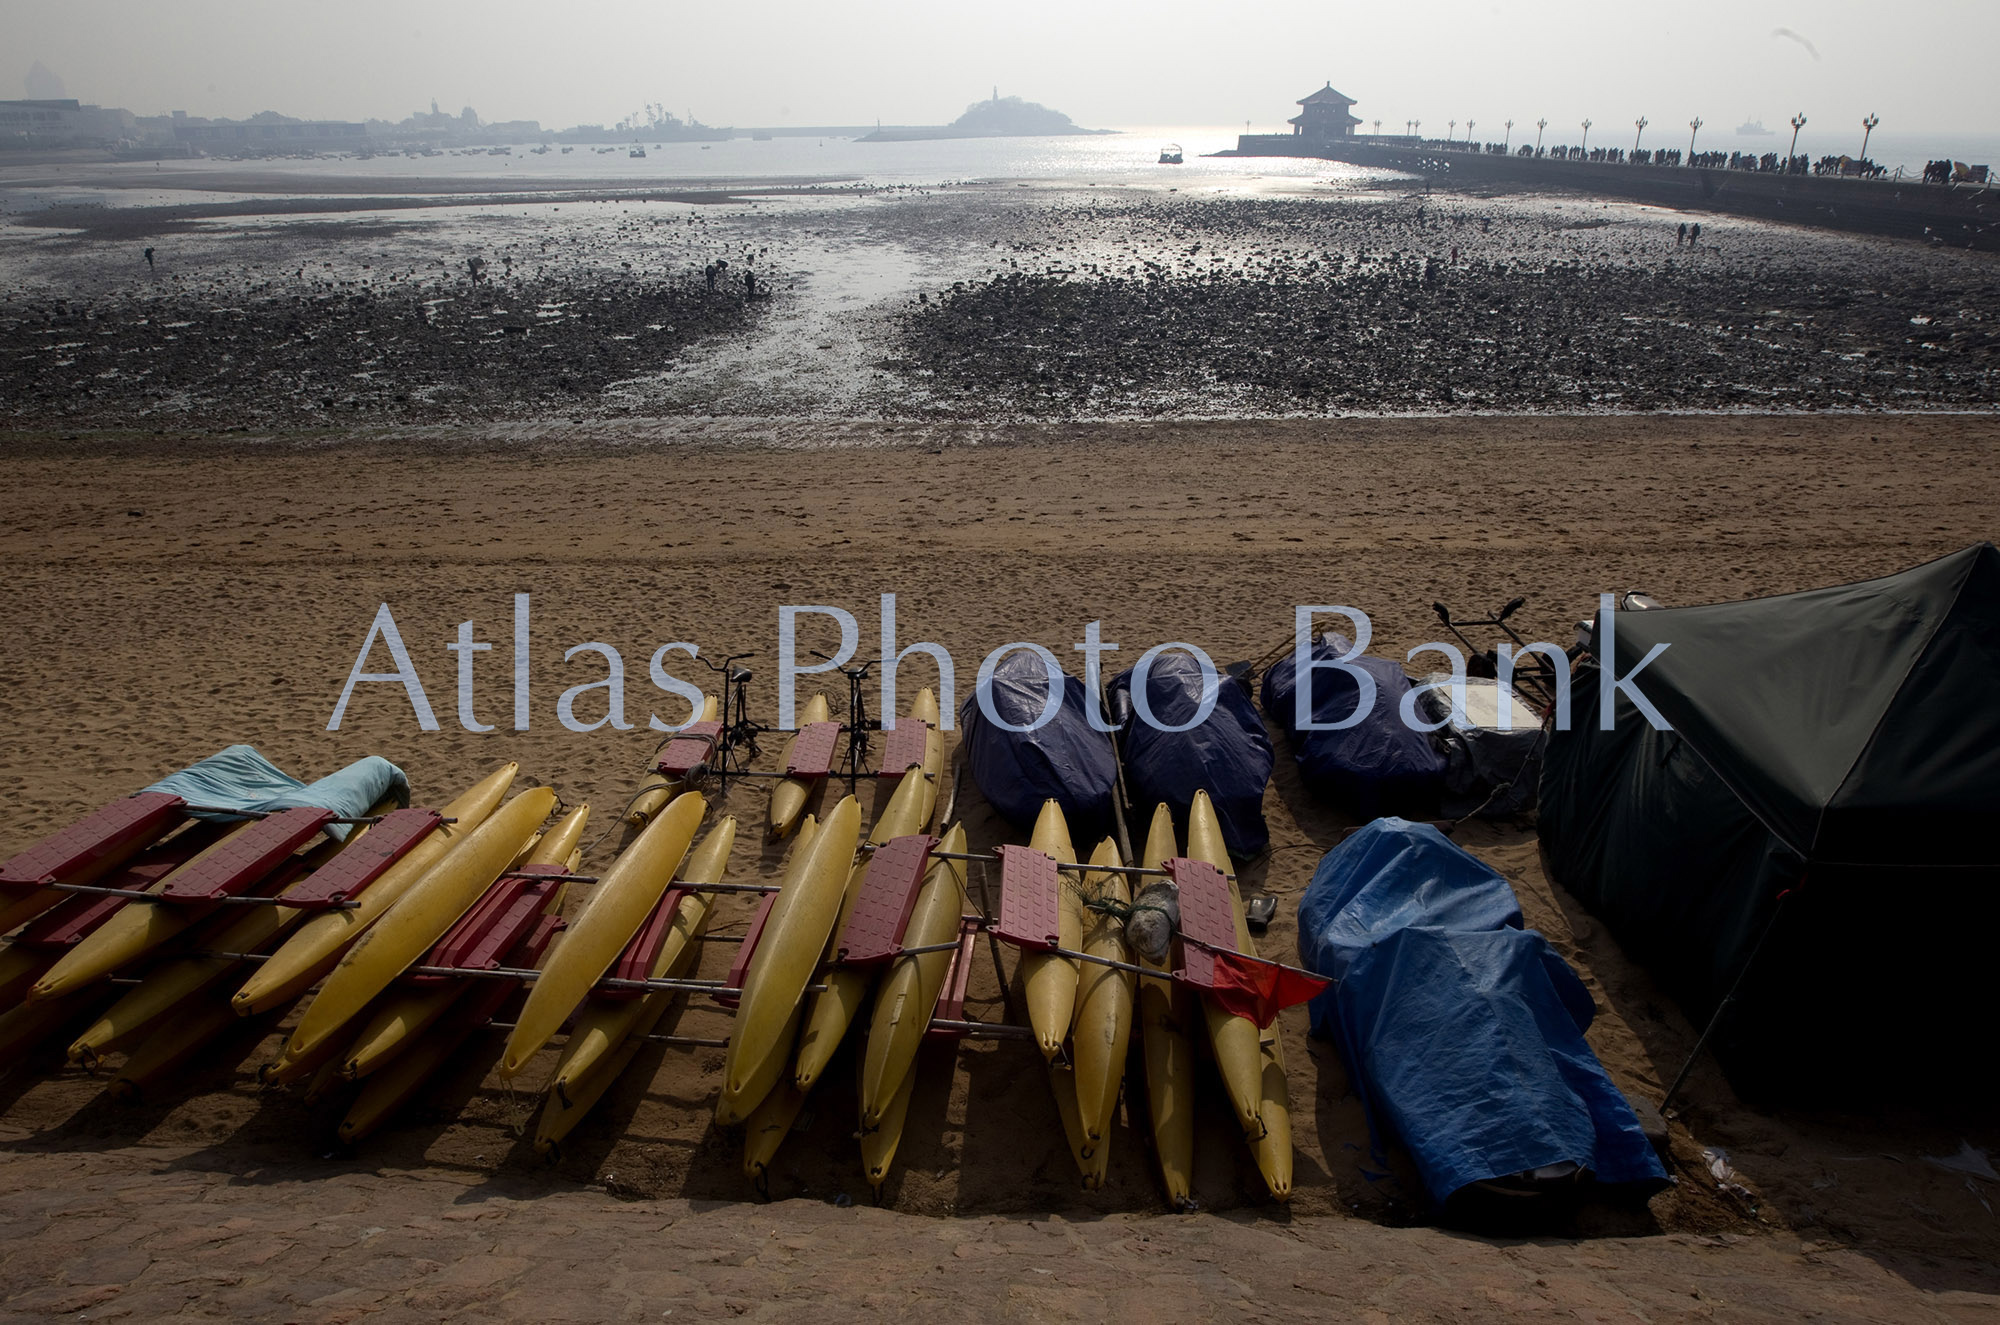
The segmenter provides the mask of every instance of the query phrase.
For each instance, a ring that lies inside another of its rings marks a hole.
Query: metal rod
[[[1305,968],[1290,965],[1252,953],[1247,953],[1192,939],[1183,934],[1181,940],[1209,953],[1228,955],[1237,959],[1275,968],[1329,984],[1335,983],[1331,978]]]
[[[998,937],[982,915],[980,926],[987,938],[992,963],[1004,1006],[1009,1016],[1015,1015],[1010,985],[1004,971]],[[988,915],[992,915],[993,907],[988,888],[987,872],[982,864],[978,874],[981,908]],[[954,782],[954,797],[956,792],[956,782]]]
[[[893,954],[894,958],[917,956],[955,950],[960,946],[960,941],[956,939],[950,942],[927,945],[914,948],[903,948]]]
[[[1124,860],[1134,859],[1127,818],[1133,807],[1126,779],[1120,732],[1116,727],[1108,735],[1112,748],[1116,778],[1115,822],[1118,846]],[[1096,699],[1105,716],[1109,718],[1109,707],[1100,686]]]
[[[766,893],[780,891],[780,885],[713,883],[691,883],[676,880],[669,889],[691,892],[742,893]],[[600,882],[602,876],[573,874],[553,874],[522,870],[508,870],[500,878],[522,878],[547,881],[593,884]]]
[[[1075,873],[1114,873],[1132,877],[1172,877],[1166,869],[1134,866],[1119,866],[1061,862],[1057,861],[1056,868],[1061,871]],[[971,862],[994,862],[1000,859],[995,855],[968,853],[956,853],[933,850],[929,854],[932,859],[947,859]],[[863,851],[876,851],[884,844],[862,843],[859,849]],[[1238,876],[1226,872],[1224,878],[1234,881]]]
[[[1750,971],[1778,923],[1786,900],[1794,889],[1787,889],[1779,894],[1768,921],[1737,972],[1728,991],[1715,1008],[1692,1049],[1663,1096],[1659,1108],[1662,1117],[1666,1116],[1675,1099],[1716,1030],[1737,998]],[[1802,876],[1798,888],[1805,883]]]
[[[1172,972],[1164,969],[1152,968],[1058,947],[1043,950],[1050,954],[1099,965],[1126,972],[1170,981],[1174,978]]]
[[[639,1038],[645,1042],[654,1042],[680,1045],[690,1047],[727,1048],[730,1042],[727,1038],[709,1037],[695,1037],[660,1034],[649,1034]],[[512,1032],[516,1027],[516,1023],[504,1022],[487,1022],[479,1029],[489,1032]]]
[[[273,896],[236,896],[217,898],[189,898],[168,896],[162,893],[60,882],[44,885],[57,890],[92,895],[122,897],[132,901],[169,905],[298,905],[289,901],[282,894]],[[343,901],[304,909],[356,909],[360,904],[355,901]]]
[[[1113,961],[1108,957],[1095,957],[1090,953],[1083,953],[1062,947],[1033,950],[1055,957],[1069,957],[1074,961],[1087,961],[1117,971],[1129,971],[1135,975],[1148,975],[1157,981],[1171,981],[1175,974],[1159,967],[1139,967],[1128,961]],[[1300,967],[1289,967],[1280,961],[1273,961],[1268,957],[1259,957],[1254,953],[1242,953],[1180,934],[1181,943],[1191,943],[1206,953],[1218,953],[1243,961],[1252,961],[1261,967],[1272,967],[1323,982],[1326,977]],[[982,918],[982,923],[992,934],[992,920]]]
[[[531,969],[501,967],[493,968],[466,968],[423,965],[409,968],[403,974],[413,975],[533,981],[541,972]]]
[[[276,811],[203,806],[183,806],[183,814],[223,816],[255,820],[271,817]],[[381,822],[385,815],[359,815],[355,816],[333,816],[326,821],[331,824],[350,825],[371,825]],[[454,817],[440,818],[440,824],[456,824],[459,820]]]
[[[667,989],[707,992],[733,989],[728,980],[705,980],[697,978],[677,979],[673,978],[647,979],[642,980],[605,977],[598,982],[597,988],[612,990],[645,991]]]
[[[1037,1035],[1031,1028],[1007,1023],[992,1023],[934,1018],[929,1024],[930,1028],[958,1032],[974,1037],[981,1038],[1016,1040],[1035,1040]]]
[[[657,991],[687,991],[708,993],[712,995],[740,996],[742,989],[730,985],[726,980],[686,980],[664,979],[631,980],[606,977],[597,982],[595,988],[606,990]],[[540,971],[530,968],[497,967],[492,969],[430,966],[411,967],[405,974],[483,979],[502,979],[531,982],[539,978]],[[811,993],[828,992],[824,984],[807,985],[802,992]]]

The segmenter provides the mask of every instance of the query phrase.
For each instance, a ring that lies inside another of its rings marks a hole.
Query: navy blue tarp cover
[[[289,808],[316,807],[330,810],[342,817],[361,817],[385,797],[393,796],[400,805],[408,805],[410,790],[403,770],[378,756],[365,757],[310,785],[276,767],[252,746],[234,744],[145,788],[142,792],[164,792],[180,796],[188,804],[212,809],[275,812]],[[352,830],[350,825],[330,825],[325,832],[343,841]]]
[[[1519,905],[1504,878],[1427,825],[1387,817],[1363,827],[1323,858],[1299,906],[1298,933],[1303,965],[1337,982],[1311,1001],[1313,1032],[1335,1041],[1367,1101],[1373,1126],[1393,1132],[1413,1158],[1432,1199],[1439,1204],[1469,1184],[1566,1161],[1582,1165],[1604,1183],[1664,1182],[1664,1172],[1626,1100],[1614,1086],[1583,1037],[1594,1011],[1588,990],[1539,933],[1522,929]]]
[[[1214,709],[1203,722],[1182,732],[1162,731],[1141,717],[1131,703],[1132,670],[1116,675],[1109,687],[1113,714],[1125,723],[1120,737],[1133,808],[1144,821],[1156,805],[1165,802],[1183,825],[1197,790],[1209,791],[1230,856],[1244,860],[1264,851],[1270,838],[1261,804],[1275,762],[1272,747],[1245,685],[1231,677],[1221,677]],[[1203,693],[1201,664],[1191,654],[1175,651],[1159,655],[1148,670],[1146,696],[1154,723],[1178,727],[1194,719]]]
[[[1414,731],[1401,720],[1401,700],[1413,685],[1396,662],[1370,654],[1351,661],[1375,679],[1376,693],[1372,707],[1363,721],[1345,730],[1300,732],[1295,724],[1295,661],[1287,655],[1265,672],[1262,685],[1263,708],[1290,736],[1302,779],[1313,792],[1327,796],[1365,819],[1399,811],[1429,818],[1444,787],[1448,762],[1427,733]],[[1359,683],[1351,674],[1331,667],[1312,672],[1312,719],[1318,723],[1340,722],[1355,713]],[[1323,634],[1312,650],[1314,660],[1336,660],[1351,651],[1352,643],[1331,630]]]
[[[1083,852],[1112,832],[1116,764],[1108,733],[1093,730],[1085,715],[1089,700],[1079,679],[1065,675],[1062,700],[1052,720],[1034,731],[1016,732],[996,726],[981,712],[976,691],[965,700],[959,716],[970,772],[983,795],[1005,819],[1024,832],[1031,830],[1045,800],[1058,800],[1073,840]],[[1000,660],[989,688],[995,712],[1006,722],[1022,727],[1038,721],[1047,699],[1049,680],[1040,657],[1019,649]]]

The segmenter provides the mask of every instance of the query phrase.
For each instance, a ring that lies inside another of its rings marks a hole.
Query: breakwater
[[[2000,188],[1955,186],[1681,166],[1661,166],[1492,154],[1413,140],[1312,141],[1291,135],[1243,135],[1232,155],[1310,157],[1405,172],[1451,187],[1512,190],[1568,190],[1670,207],[1726,213],[1789,223],[1886,235],[1985,251],[2000,251]]]

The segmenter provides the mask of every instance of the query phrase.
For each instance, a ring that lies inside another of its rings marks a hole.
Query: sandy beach
[[[238,740],[309,777],[375,753],[407,768],[419,800],[444,800],[507,758],[612,823],[652,750],[643,660],[662,642],[692,640],[708,655],[756,650],[757,703],[770,706],[779,604],[838,604],[873,632],[880,593],[897,593],[900,638],[946,644],[967,679],[986,650],[1022,638],[1065,651],[1093,619],[1129,652],[1182,638],[1226,661],[1260,656],[1287,637],[1295,602],[1352,603],[1372,614],[1383,653],[1433,639],[1432,600],[1473,611],[1524,594],[1529,637],[1565,641],[1600,592],[1639,587],[1675,604],[1768,594],[1892,571],[1992,536],[2000,499],[1990,415],[1563,417],[1081,422],[612,419],[475,428],[393,423],[268,440],[14,432],[5,439],[1,540],[20,641],[0,667],[0,849]],[[324,1143],[329,1119],[253,1081],[280,1041],[266,1026],[227,1042],[173,1090],[117,1106],[97,1078],[43,1056],[0,1080],[7,1311],[152,1316],[187,1307],[306,1319],[630,1313],[605,1292],[607,1247],[661,1267],[617,1283],[632,1304],[712,1305],[772,1319],[846,1307],[1071,1318],[1349,1310],[1432,1316],[1515,1310],[1893,1318],[1978,1314],[1995,1299],[1993,1184],[1937,1161],[2000,1144],[1990,1119],[1746,1108],[1710,1063],[1698,1066],[1671,1128],[1673,1186],[1640,1209],[1590,1205],[1544,1240],[1498,1243],[1427,1229],[1421,1190],[1399,1156],[1378,1169],[1353,1084],[1298,1008],[1282,1017],[1297,1117],[1297,1194],[1274,1209],[1211,1098],[1197,1146],[1199,1216],[1166,1216],[1140,1129],[1117,1128],[1106,1189],[1080,1192],[1041,1069],[1009,1042],[929,1050],[884,1210],[866,1210],[843,1059],[780,1154],[765,1207],[738,1173],[738,1144],[711,1125],[721,1051],[654,1047],[549,1168],[520,1137],[534,1103],[489,1072],[499,1044],[478,1046],[396,1126],[348,1154]],[[1656,1100],[1695,1038],[1679,1012],[1586,913],[1542,877],[1531,830],[1468,824],[1459,840],[1511,880],[1528,919],[1583,976],[1599,1008],[1590,1043],[1627,1094]],[[1265,952],[1291,955],[1297,895],[1345,822],[1300,786],[1280,737],[1278,771],[1265,800],[1275,847],[1242,881],[1279,899]],[[479,672],[479,716],[502,730],[473,735],[452,719],[450,642],[459,621],[504,640],[516,592],[533,595],[532,728],[505,731],[502,670]],[[358,695],[338,733],[326,721],[372,615],[390,603],[444,726],[426,734],[390,686]],[[562,651],[588,639],[618,647],[632,677],[627,732],[571,733],[555,721],[555,696],[595,672]],[[977,848],[1013,838],[969,786],[957,803]],[[967,1012],[1002,1017],[1002,984],[982,961]],[[683,1035],[726,1034],[727,1020],[697,1001],[676,1015]],[[773,880],[781,855],[744,843],[736,874]],[[758,818],[764,792],[733,787],[721,809]],[[558,1225],[582,1238],[557,1257],[533,1245]],[[620,828],[593,845],[585,867],[609,863]],[[932,678],[912,659],[905,690]]]
[[[0,671],[0,855],[227,744],[244,741],[305,778],[375,753],[407,769],[418,803],[441,804],[506,760],[594,813],[583,869],[602,870],[631,837],[618,818],[680,706],[647,678],[661,644],[751,656],[753,712],[775,721],[779,606],[817,603],[851,611],[873,657],[882,595],[896,594],[899,640],[946,646],[962,703],[987,652],[1026,639],[1066,657],[1092,621],[1126,662],[1170,639],[1246,662],[1288,642],[1297,603],[1361,607],[1388,657],[1438,638],[1433,601],[1474,616],[1522,595],[1522,633],[1566,645],[1601,593],[1643,588],[1670,605],[1737,599],[1890,573],[1996,535],[1996,268],[1992,256],[1572,197],[1454,195],[1345,167],[1209,165],[1174,182],[1074,175],[922,185],[818,174],[604,179],[550,156],[540,173],[397,174],[353,162],[73,165],[0,171],[0,548],[17,629]],[[1704,1058],[1669,1119],[1669,1187],[1642,1204],[1593,1200],[1506,1239],[1440,1228],[1408,1157],[1378,1143],[1337,1051],[1284,1012],[1297,1156],[1290,1206],[1272,1205],[1211,1073],[1200,1088],[1193,1215],[1168,1214],[1140,1117],[1120,1113],[1104,1188],[1081,1191],[1043,1068],[1018,1041],[927,1045],[895,1169],[875,1209],[857,1155],[852,1050],[835,1059],[760,1193],[740,1173],[741,1139],[713,1125],[722,1049],[651,1044],[551,1164],[529,1144],[548,1049],[512,1088],[494,1072],[501,1037],[477,1038],[388,1129],[350,1149],[333,1136],[344,1105],[257,1086],[299,1008],[224,1038],[168,1088],[114,1103],[104,1074],[61,1066],[62,1035],[0,1068],[0,1315],[151,1318],[185,1312],[304,1320],[652,1317],[691,1310],[780,1320],[843,1310],[1050,1319],[1577,1314],[1988,1318],[1999,1295],[1993,1179],[1965,1155],[2000,1150],[1992,1114],[1872,1113],[1838,1097],[1776,1112],[1749,1107]],[[1589,1043],[1629,1098],[1656,1102],[1694,1047],[1697,1029],[1587,912],[1544,877],[1532,824],[1469,822],[1456,839],[1500,872],[1597,1004]],[[1264,954],[1296,956],[1296,904],[1321,856],[1355,825],[1305,789],[1276,728],[1270,852],[1241,868],[1244,891],[1277,899]],[[328,720],[381,605],[391,608],[441,726],[424,732],[400,686],[360,686],[336,732]],[[567,730],[556,699],[604,668],[564,651],[590,641],[623,658],[626,729]],[[518,594],[532,602],[529,729],[513,731],[507,645]],[[963,778],[944,793],[977,851],[1020,838]],[[980,954],[965,1013],[1008,1020],[1021,972]],[[466,621],[482,642],[465,729],[448,645]],[[696,996],[660,1029],[713,1042],[731,1022]],[[784,853],[744,834],[731,877],[775,883]],[[736,782],[712,809],[760,823],[767,788]],[[716,930],[740,934],[755,908],[740,895],[722,903]],[[830,621],[806,617],[799,647],[832,647]],[[898,677],[904,696],[937,677],[919,656]],[[715,943],[697,974],[722,978],[731,950]]]

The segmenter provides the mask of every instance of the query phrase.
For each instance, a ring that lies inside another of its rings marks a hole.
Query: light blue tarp
[[[1539,933],[1521,928],[1522,914],[1506,880],[1430,826],[1387,817],[1370,823],[1324,856],[1299,906],[1298,942],[1304,966],[1336,982],[1312,1001],[1313,1030],[1336,1042],[1379,1130],[1392,1131],[1411,1155],[1433,1200],[1439,1204],[1468,1184],[1568,1161],[1586,1168],[1603,1184],[1663,1182],[1666,1176],[1629,1105],[1610,1080],[1583,1036],[1595,1012],[1588,990]]]
[[[188,805],[213,809],[270,812],[299,807],[325,808],[342,817],[362,816],[384,798],[393,796],[399,805],[408,805],[410,791],[406,776],[400,768],[381,757],[367,756],[328,776],[308,784],[282,771],[249,745],[233,745],[143,789],[147,792],[165,792],[181,797]],[[325,831],[343,841],[352,829],[351,825],[332,825]]]

